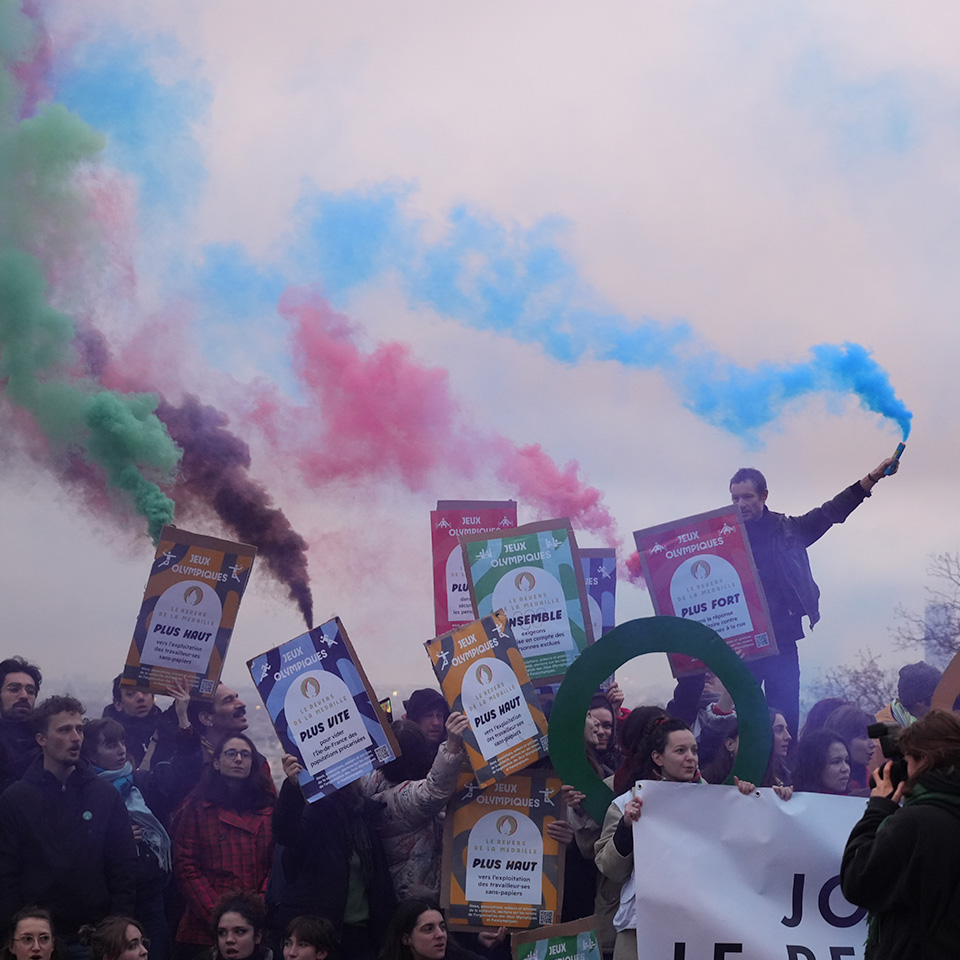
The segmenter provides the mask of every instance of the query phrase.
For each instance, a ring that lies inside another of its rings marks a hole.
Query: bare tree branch
[[[960,650],[960,554],[956,553],[931,554],[927,574],[937,582],[925,588],[928,599],[927,608],[922,615],[898,605],[894,615],[900,622],[891,629],[895,644],[902,649],[921,646],[937,657],[949,660]]]
[[[897,695],[898,671],[885,669],[877,662],[876,654],[868,649],[858,651],[859,666],[840,665],[821,672],[820,678],[809,685],[810,692],[818,699],[841,697],[855,704],[869,713],[875,713]]]

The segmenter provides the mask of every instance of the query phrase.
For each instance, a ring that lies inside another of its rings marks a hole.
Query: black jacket
[[[111,913],[131,913],[134,907],[134,875],[136,851],[131,822],[119,792],[98,777],[84,760],[63,783],[43,768],[42,756],[29,768],[23,778],[0,795],[0,917],[8,918],[24,905],[37,903],[51,908],[57,933],[72,938],[83,923],[95,923]]]
[[[818,540],[835,524],[843,522],[868,495],[858,481],[820,506],[800,516],[790,516],[765,509],[761,517],[745,525],[768,601],[775,634],[781,640],[798,639],[803,635],[798,623],[803,615],[807,615],[811,628],[820,620],[819,589],[813,577],[806,548]],[[788,620],[796,621],[792,630]]]
[[[340,931],[348,898],[351,855],[358,852],[370,911],[369,927],[383,934],[396,905],[391,875],[379,834],[380,805],[356,794],[348,788],[309,804],[305,803],[301,789],[285,779],[274,809],[273,832],[276,843],[283,846],[282,863],[284,880],[273,922],[281,930],[290,919],[302,914],[314,914],[325,917]]]
[[[947,776],[921,775],[919,788],[902,808],[885,798],[870,798],[864,816],[853,829],[844,852],[841,869],[841,889],[847,900],[876,914],[876,938],[866,947],[865,960],[955,960],[960,946],[960,775]]]
[[[30,720],[14,720],[0,717],[0,743],[4,752],[4,759],[9,775],[14,779],[19,780],[41,752]]]

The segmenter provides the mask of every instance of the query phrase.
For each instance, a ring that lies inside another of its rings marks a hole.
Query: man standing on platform
[[[806,548],[818,540],[835,524],[842,523],[869,495],[878,482],[896,472],[900,462],[891,456],[828,502],[800,516],[789,516],[771,511],[766,505],[768,490],[764,474],[753,468],[740,468],[731,479],[729,487],[732,502],[740,508],[769,610],[779,654],[747,663],[756,680],[762,683],[768,704],[782,712],[791,733],[796,738],[799,720],[800,673],[797,642],[803,636],[802,617],[807,616],[811,628],[819,621],[819,589],[813,578]]]

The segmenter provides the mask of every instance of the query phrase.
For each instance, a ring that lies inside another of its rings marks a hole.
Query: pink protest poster
[[[476,619],[472,603],[459,542],[461,536],[509,529],[517,527],[517,501],[486,501],[450,500],[437,502],[437,510],[431,511],[436,635],[440,636]]]
[[[635,531],[634,535],[645,579],[656,614],[693,619],[711,628],[744,660],[760,659],[778,653],[767,606],[745,529],[735,505]],[[701,661],[679,654],[669,654],[674,677],[704,669]]]

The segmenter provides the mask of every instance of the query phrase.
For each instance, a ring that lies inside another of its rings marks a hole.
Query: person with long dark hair
[[[869,770],[875,749],[875,744],[866,731],[875,721],[872,715],[851,704],[840,707],[831,713],[825,722],[825,728],[837,734],[845,741],[849,751],[850,779],[848,790],[849,794],[866,796],[868,792]]]
[[[731,773],[739,751],[739,726],[738,717],[733,713],[724,725],[723,738],[710,762],[703,767],[702,776],[709,784],[723,784]]]
[[[770,720],[772,737],[771,752],[766,772],[761,782],[761,786],[769,786],[777,790],[783,799],[788,799],[786,792],[792,783],[793,778],[787,764],[792,736],[783,712],[778,707],[769,707],[768,711]]]
[[[808,712],[803,725],[798,733],[801,741],[811,733],[824,727],[827,717],[840,707],[850,705],[850,701],[837,697],[828,697],[815,702]]]
[[[420,898],[413,898],[402,902],[395,912],[388,926],[379,960],[480,960],[476,955],[464,949],[448,935],[443,914],[439,906],[432,901]]]
[[[619,907],[614,918],[614,926],[617,932],[613,955],[614,960],[634,960],[638,953],[636,922],[636,877],[634,866],[632,825],[640,818],[643,800],[633,792],[631,780],[630,787],[614,799],[607,810],[600,836],[596,844],[596,862],[599,870],[606,878],[621,885]],[[632,764],[628,772],[635,779],[651,779],[679,783],[704,783],[699,770],[697,740],[685,722],[664,715],[653,717],[646,727],[638,748],[632,756]],[[735,781],[741,793],[753,793],[755,786],[745,781]]]
[[[786,764],[791,736],[782,713],[778,709],[771,707],[768,711],[771,723],[772,739],[770,758],[763,778],[760,785],[773,788],[782,799],[789,799],[792,794],[792,776]],[[739,724],[737,716],[733,714],[729,718],[725,728],[725,737],[712,761],[702,769],[702,775],[705,781],[712,784],[720,784],[725,783],[732,771],[739,751]]]
[[[615,772],[612,786],[615,794],[621,794],[639,778],[648,760],[644,753],[645,739],[647,732],[654,720],[661,718],[668,719],[668,714],[661,706],[645,705],[634,709],[620,727],[620,745],[624,760]]]
[[[850,834],[841,864],[841,890],[849,902],[869,909],[866,960],[951,960],[956,957],[960,938],[960,719],[947,711],[933,710],[902,731],[898,742],[906,760],[907,778],[894,788],[890,761],[884,764],[868,801],[866,812]]]
[[[257,894],[264,892],[272,861],[273,849],[271,822],[274,794],[262,757],[251,740],[241,732],[225,737],[214,749],[211,763],[204,770],[197,786],[188,798],[178,816],[174,833],[174,871],[186,901],[186,908],[176,934],[178,955],[183,956],[209,942],[211,913],[218,897],[230,890],[242,890]]]
[[[594,695],[588,708],[587,715],[599,723],[599,728],[595,750],[598,761],[612,772],[622,761],[622,755],[617,747],[617,719],[616,712],[608,696],[602,692]]]
[[[849,752],[846,743],[840,735],[830,730],[820,728],[800,739],[797,768],[794,778],[794,789],[798,792],[808,792],[839,795],[848,795],[850,776]]]

